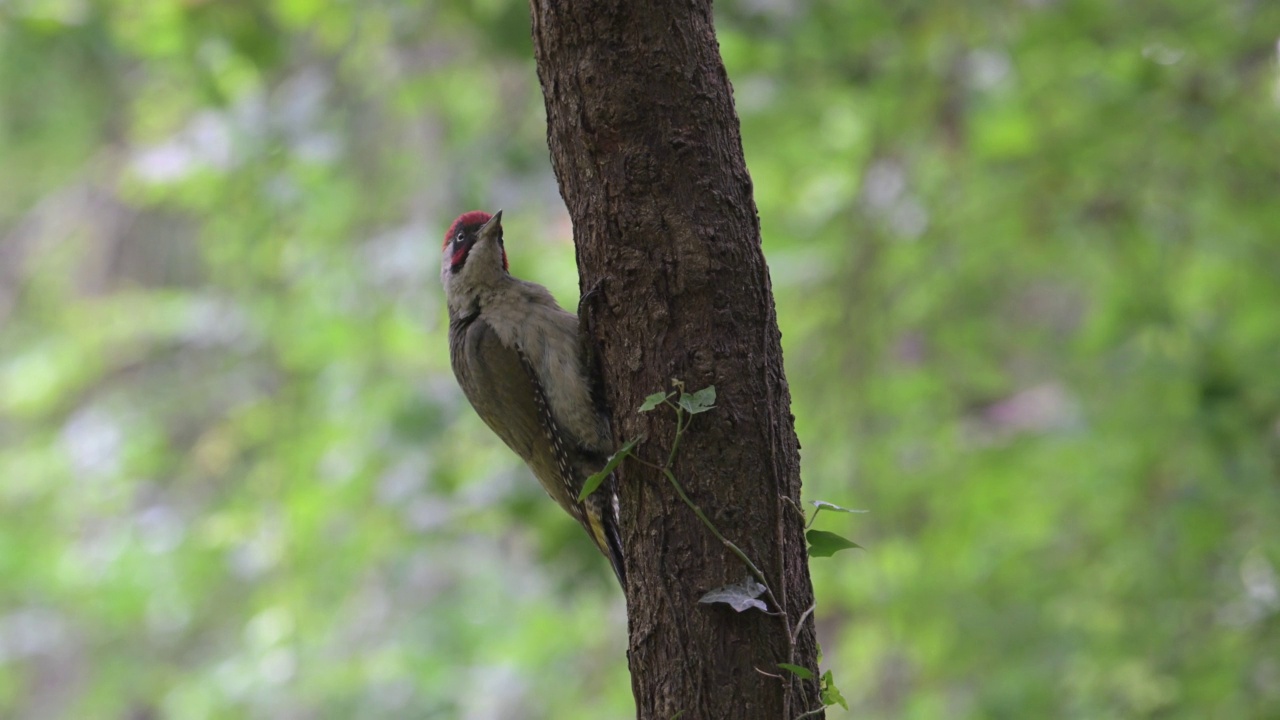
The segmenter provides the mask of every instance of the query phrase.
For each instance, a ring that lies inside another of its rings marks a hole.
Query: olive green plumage
[[[517,279],[507,271],[500,224],[501,214],[468,213],[460,217],[446,235],[441,272],[448,302],[450,355],[455,377],[476,412],[504,443],[525,461],[548,494],[586,529],[589,535],[611,563],[621,583],[625,584],[615,480],[612,476],[582,503],[576,499],[587,478],[605,465],[612,443],[608,420],[592,393],[588,369],[582,356],[577,317],[561,308],[544,287]]]

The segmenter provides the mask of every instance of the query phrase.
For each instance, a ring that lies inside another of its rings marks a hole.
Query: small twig
[[[802,520],[806,522],[806,528],[807,530],[809,518],[804,510],[795,500],[788,496],[784,495],[780,495],[779,497],[799,514]]]
[[[775,678],[780,680],[784,680],[782,676],[764,671],[757,667],[753,667],[757,672],[762,675]]]
[[[820,707],[813,710],[808,711],[800,715],[796,716],[795,720],[800,720],[803,718],[819,714],[825,710],[827,706],[824,705]]]
[[[791,647],[794,648],[798,641],[798,637],[803,627],[806,620],[816,609],[816,600],[815,603],[810,606],[802,613],[791,637]]]

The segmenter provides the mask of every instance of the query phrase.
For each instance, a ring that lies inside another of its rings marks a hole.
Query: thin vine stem
[[[717,539],[735,554],[748,568],[755,577],[764,587],[775,607],[778,605],[766,578],[750,558],[734,543],[724,536],[698,506],[689,498],[680,484],[668,468],[662,468],[663,473],[671,483],[681,499],[695,514]]]
[[[773,606],[785,617],[785,610],[778,602],[765,575],[745,553],[734,543],[723,535],[697,504],[690,499],[670,468],[674,463],[680,442],[692,419],[681,407],[667,400],[663,402],[672,407],[676,414],[677,423],[675,435],[666,465],[660,469],[676,491],[681,500],[690,508],[709,531],[745,565],[758,582],[765,588],[765,592]],[[788,621],[786,631],[790,631],[790,625]]]
[[[765,575],[746,554],[743,550],[722,534],[696,503],[691,500],[675,476],[672,470],[682,437],[692,421],[692,413],[688,413],[680,406],[671,402],[669,397],[661,402],[675,410],[677,423],[674,438],[665,465],[660,466],[631,453],[630,457],[645,466],[662,473],[671,484],[679,497],[713,535],[742,562],[763,588],[766,596],[777,612],[765,612],[769,615],[776,615],[782,618],[788,643],[788,661],[794,663],[796,647],[799,634],[807,617],[814,611],[815,606],[810,606],[801,616],[798,624],[793,627],[787,611],[778,601]],[[802,520],[806,520],[805,529],[810,528],[819,511],[810,517],[790,498],[784,497],[799,513]],[[796,716],[797,720],[820,713],[827,708],[824,704],[818,708]],[[792,676],[786,687],[786,691],[789,696],[798,677]]]
[[[685,422],[685,414],[683,409],[667,400],[665,403],[673,408],[676,413],[677,425],[675,435],[664,470],[673,466],[676,454],[683,434],[691,420],[691,415],[688,422]]]

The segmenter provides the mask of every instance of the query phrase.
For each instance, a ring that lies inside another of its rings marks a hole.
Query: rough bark
[[[704,592],[744,579],[748,570],[699,521],[660,474],[631,459],[624,464],[621,479],[622,526],[628,566],[629,658],[639,719],[790,719],[819,706],[816,683],[798,681],[776,667],[786,661],[816,670],[811,591],[800,506],[799,456],[770,283],[729,80],[719,55],[709,0],[577,0],[531,0],[535,55],[546,104],[552,162],[573,222],[584,302],[581,321],[598,349],[616,440],[647,436],[637,454],[651,463],[663,464],[674,437],[673,412],[636,413],[644,397],[684,380],[690,392],[714,384],[719,394],[715,410],[697,416],[682,442],[674,469],[692,499],[763,571],[786,617],[697,603]]]

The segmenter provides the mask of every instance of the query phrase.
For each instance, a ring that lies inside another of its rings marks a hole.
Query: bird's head
[[[467,300],[476,290],[489,285],[508,274],[508,262],[504,247],[501,222],[502,210],[492,216],[482,211],[473,211],[462,214],[452,223],[445,235],[442,250],[441,278],[447,298],[453,303]]]

